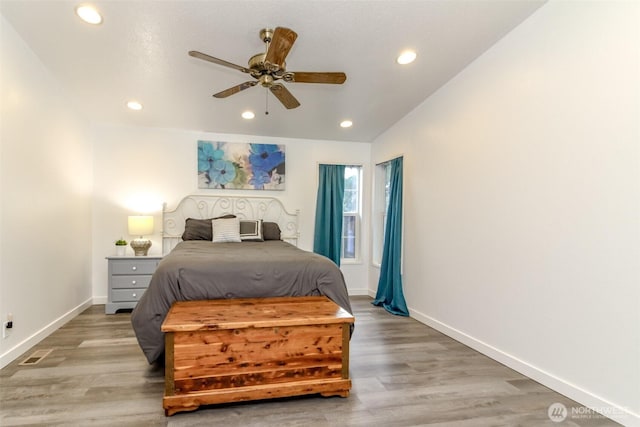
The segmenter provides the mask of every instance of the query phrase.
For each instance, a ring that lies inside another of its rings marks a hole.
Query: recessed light
[[[138,111],[142,109],[142,104],[136,101],[131,101],[127,102],[127,107],[132,110]]]
[[[246,111],[241,114],[242,118],[249,120],[249,119],[253,119],[255,116],[255,114],[251,111]]]
[[[396,60],[398,64],[404,65],[408,64],[412,62],[416,59],[417,54],[413,51],[405,51],[400,54]]]
[[[76,14],[84,21],[90,24],[96,25],[102,23],[102,17],[98,11],[93,6],[87,5],[81,5],[76,8]]]
[[[341,122],[340,125],[343,128],[348,128],[352,126],[353,124],[351,120],[345,120]]]

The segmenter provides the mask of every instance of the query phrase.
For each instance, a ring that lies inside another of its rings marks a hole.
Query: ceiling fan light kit
[[[273,95],[288,109],[297,108],[301,104],[279,80],[288,83],[305,83],[342,84],[346,79],[346,74],[342,72],[303,72],[287,71],[285,60],[298,35],[293,30],[278,26],[275,30],[269,29],[260,30],[260,37],[266,46],[265,52],[254,55],[249,59],[247,68],[229,62],[197,51],[190,51],[189,55],[196,58],[237,70],[250,75],[255,79],[245,82],[212,95],[217,98],[225,98],[258,84],[270,90]]]

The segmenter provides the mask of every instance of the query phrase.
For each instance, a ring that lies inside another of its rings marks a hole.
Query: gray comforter
[[[188,241],[179,243],[170,254],[164,257],[156,270],[148,287],[132,313],[132,323],[138,341],[149,363],[156,361],[164,352],[164,335],[161,331],[161,325],[174,301],[211,299],[325,295],[350,313],[352,312],[344,279],[340,269],[329,259],[320,255],[304,251],[283,241],[228,243],[214,243],[207,241]]]

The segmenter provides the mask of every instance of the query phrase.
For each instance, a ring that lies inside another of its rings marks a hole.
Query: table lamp
[[[132,240],[130,244],[133,249],[136,256],[147,256],[149,248],[151,247],[152,243],[149,239],[144,239],[143,236],[153,234],[154,228],[153,216],[128,216],[128,230],[130,235],[141,236]]]

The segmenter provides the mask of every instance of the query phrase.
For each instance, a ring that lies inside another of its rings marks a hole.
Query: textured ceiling
[[[543,4],[543,0],[471,1],[454,0],[322,1],[288,0],[270,1],[93,1],[105,20],[100,26],[91,26],[79,20],[73,12],[78,2],[48,0],[44,1],[1,0],[0,12],[30,47],[67,92],[72,102],[93,122],[282,137],[370,142],[414,108]],[[287,26],[299,34],[287,58],[287,69],[297,71],[344,71],[348,80],[342,85],[287,83],[287,87],[302,104],[297,109],[287,110],[264,88],[256,86],[225,99],[212,98],[212,94],[250,79],[246,74],[187,56],[188,50],[197,50],[245,67],[250,56],[265,50],[258,34],[261,28]],[[407,47],[417,51],[417,59],[412,65],[402,66],[395,63],[396,56]],[[141,112],[132,112],[124,106],[129,99],[139,100],[145,107]],[[254,110],[256,118],[248,122],[239,116],[245,110]],[[341,129],[338,123],[348,118],[354,122],[353,128]],[[263,114],[268,104],[269,115]]]

